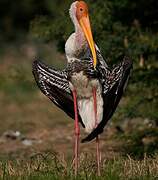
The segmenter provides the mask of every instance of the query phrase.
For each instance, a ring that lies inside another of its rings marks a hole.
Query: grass
[[[124,140],[125,142],[127,142],[122,145],[123,152],[124,156],[125,154],[129,154],[132,157],[136,159],[142,159],[144,158],[144,154],[151,157],[156,153],[158,152],[158,128],[147,128],[149,129],[137,130],[136,130],[132,132],[120,135],[121,136],[117,137],[116,138]]]
[[[120,180],[124,179],[139,180],[137,179],[143,180],[155,180],[158,176],[158,155],[153,158],[148,158],[145,156],[143,160],[135,160],[128,156],[126,158],[121,157],[118,159],[104,160],[102,163],[102,174],[100,178],[96,174],[96,166],[94,161],[95,157],[82,154],[80,158],[80,166],[79,173],[76,179],[82,180],[86,179],[93,180],[104,180],[102,179],[111,180]],[[75,179],[73,169],[71,163],[64,159],[64,156],[59,156],[56,154],[48,153],[43,154],[38,154],[34,155],[27,159],[13,160],[7,160],[0,162],[0,177],[3,179],[33,179],[43,180],[44,179],[62,180]]]

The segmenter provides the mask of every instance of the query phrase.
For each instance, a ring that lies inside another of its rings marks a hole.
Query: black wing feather
[[[106,88],[105,92],[103,88],[103,92],[102,96],[104,101],[103,119],[99,124],[87,137],[82,140],[82,142],[90,141],[96,137],[97,135],[102,133],[105,126],[108,121],[112,116],[115,111],[118,104],[121,98],[126,84],[128,80],[130,73],[131,68],[132,70],[132,62],[129,58],[125,57],[123,61],[120,65],[113,69],[112,73],[111,71],[111,77],[114,73],[115,75],[111,80],[111,85],[108,90]],[[104,84],[101,85],[104,87]],[[120,73],[117,73],[118,72]],[[107,77],[106,78],[107,80]]]
[[[64,71],[62,71],[56,70],[47,66],[43,63],[37,60],[33,62],[33,74],[35,78],[37,84],[40,89],[43,93],[45,95],[56,105],[60,108],[68,115],[72,118],[74,119],[75,115],[74,116],[73,101],[72,93],[69,87],[69,84],[67,80],[67,73]],[[80,117],[79,116],[79,120],[82,124],[84,126]]]

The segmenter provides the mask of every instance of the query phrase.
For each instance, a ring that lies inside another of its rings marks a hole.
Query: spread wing
[[[102,77],[100,77],[100,81],[102,85],[102,95],[104,103],[103,112],[103,119],[99,124],[87,137],[82,140],[82,142],[90,141],[96,137],[99,134],[103,132],[103,129],[108,121],[112,116],[115,111],[120,100],[122,96],[124,90],[126,86],[132,67],[132,62],[130,58],[125,57],[123,61],[111,71],[110,71],[106,68],[100,70],[102,73]]]
[[[43,63],[37,60],[33,62],[33,74],[35,78],[37,84],[39,88],[43,93],[45,95],[57,106],[60,108],[67,114],[72,118],[74,119],[74,112],[73,99],[71,91],[69,87],[69,84],[67,79],[67,75],[66,71],[62,71],[56,70],[52,68],[47,66]],[[83,124],[80,117],[79,118],[79,119],[83,126]]]

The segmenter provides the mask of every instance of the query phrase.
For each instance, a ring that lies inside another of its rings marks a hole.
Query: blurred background
[[[47,0],[43,1],[31,0],[16,1],[4,0],[0,0],[0,156],[18,156],[35,152],[51,151],[67,153],[71,158],[73,137],[73,121],[59,109],[54,106],[40,91],[37,87],[32,74],[32,62],[36,57],[42,60],[51,66],[62,69],[66,63],[66,59],[64,53],[64,44],[70,34],[74,31],[72,23],[69,17],[69,8],[72,0]],[[142,158],[145,154],[154,155],[158,149],[158,1],[152,0],[145,1],[143,0],[112,0],[95,0],[97,1],[87,0],[89,6],[90,16],[94,38],[108,64],[112,67],[114,63],[119,63],[122,59],[124,55],[129,55],[133,60],[134,65],[133,70],[128,86],[124,95],[115,114],[109,123],[104,133],[101,137],[102,143],[102,149],[104,156],[124,155],[128,154],[137,158]],[[94,143],[82,145],[82,152],[95,151]],[[82,138],[85,133],[82,132]]]

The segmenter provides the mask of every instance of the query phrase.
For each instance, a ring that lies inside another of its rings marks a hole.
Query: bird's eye
[[[83,8],[80,8],[80,11],[83,11]]]

